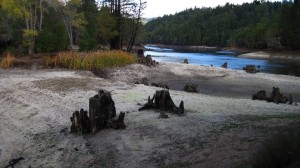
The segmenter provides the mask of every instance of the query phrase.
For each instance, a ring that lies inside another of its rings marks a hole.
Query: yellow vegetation
[[[57,67],[73,69],[81,69],[88,70],[105,68],[112,67],[117,67],[124,66],[130,64],[136,63],[137,61],[137,57],[127,52],[121,51],[99,51],[97,52],[89,52],[85,53],[77,52],[63,52],[59,53],[55,56],[49,57],[47,57],[46,61],[46,65],[52,67]]]
[[[8,68],[12,66],[16,59],[15,57],[8,53],[7,53],[5,57],[4,57],[0,63],[0,68]]]

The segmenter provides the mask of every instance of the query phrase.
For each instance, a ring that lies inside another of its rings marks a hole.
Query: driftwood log
[[[124,120],[125,116],[125,113],[120,113],[117,119],[116,116],[116,112],[115,105],[110,93],[104,90],[99,90],[98,94],[93,97],[92,96],[89,100],[89,115],[88,117],[88,112],[82,109],[79,111],[75,111],[70,119],[72,124],[71,127],[71,133],[79,133],[83,134],[90,133],[90,132],[95,133],[102,129],[111,128],[117,129],[121,129],[125,128]]]
[[[144,106],[139,109],[139,111],[149,109],[159,109],[165,111],[169,111],[174,113],[180,115],[184,113],[184,103],[182,100],[178,108],[173,101],[168,90],[159,90],[161,91],[156,91],[156,93],[154,94],[152,99],[151,100],[149,95],[148,100],[148,101]],[[162,114],[161,114],[162,116],[164,115]]]

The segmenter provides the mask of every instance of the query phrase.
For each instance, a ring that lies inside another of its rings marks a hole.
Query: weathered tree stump
[[[144,56],[138,57],[138,63],[151,67],[152,66],[157,66],[158,64],[159,63],[154,60],[152,60],[152,56],[151,55],[147,55],[145,58]]]
[[[285,103],[283,104],[287,103],[291,105],[293,104],[293,99],[291,94],[289,94],[289,97],[285,96],[281,93],[279,88],[277,87],[273,87],[272,93],[271,93],[270,97],[267,97],[266,95],[266,91],[262,90],[260,91],[256,94],[252,95],[252,99],[254,100],[258,99],[259,100],[265,100],[269,102],[273,102],[278,104],[281,103]]]
[[[224,68],[228,68],[228,63],[226,62],[220,67]]]
[[[145,76],[145,78],[140,79],[142,80],[138,80],[134,83],[137,84],[143,84],[147,86],[149,86],[148,80]]]
[[[95,133],[101,129],[108,128],[107,124],[108,120],[113,119],[116,115],[116,111],[114,101],[113,101],[110,93],[106,91],[102,90],[99,90],[98,94],[93,97],[92,96],[89,100],[89,114],[91,121],[91,127],[92,133]]]
[[[183,114],[184,112],[184,104],[182,100],[179,107],[178,107],[175,105],[172,99],[168,90],[159,90],[161,91],[156,91],[156,93],[154,94],[152,99],[151,100],[149,96],[148,99],[148,101],[144,106],[139,109],[139,111],[149,109],[158,109],[166,111],[170,111],[175,113],[179,115]]]
[[[252,100],[267,100],[267,98],[266,91],[264,90],[259,91],[257,94],[252,95]]]
[[[189,64],[188,59],[184,59],[183,63],[185,64]]]
[[[70,119],[72,124],[71,127],[71,133],[79,133],[83,134],[90,133],[90,132],[95,133],[102,129],[111,128],[117,129],[121,129],[125,128],[124,119],[126,114],[121,112],[117,119],[116,116],[116,111],[114,101],[113,101],[110,93],[106,91],[102,90],[99,90],[98,94],[93,97],[92,96],[89,100],[89,115],[88,117],[88,112],[82,109],[79,111],[75,111]]]
[[[281,93],[280,94],[280,89],[277,87],[273,87],[273,90],[270,97],[266,100],[269,102],[273,102],[278,104],[281,103],[286,103],[288,102],[288,98]]]
[[[71,124],[72,122],[71,129],[71,133],[80,133],[85,134],[90,132],[91,128],[91,123],[90,119],[87,114],[87,111],[86,111],[82,109],[79,111],[75,111],[70,119],[71,119]]]
[[[189,92],[191,92],[198,93],[197,89],[197,85],[193,84],[186,84],[184,87],[184,91]]]
[[[242,69],[244,70],[248,73],[255,73],[259,72],[256,67],[255,65],[245,65],[247,66]]]

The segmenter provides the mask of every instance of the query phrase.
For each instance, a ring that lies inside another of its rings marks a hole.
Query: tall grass
[[[16,59],[16,58],[9,53],[7,53],[5,57],[1,60],[0,64],[0,68],[8,68],[12,66]]]
[[[73,69],[82,69],[86,70],[101,69],[111,67],[119,67],[138,62],[137,61],[137,57],[127,52],[121,51],[100,51],[98,52],[90,52],[86,53],[76,52],[63,52],[59,53],[55,56],[49,57],[46,58],[46,65],[52,67],[57,67]]]

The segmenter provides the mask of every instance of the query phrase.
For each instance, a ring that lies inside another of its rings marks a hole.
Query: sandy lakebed
[[[251,95],[262,89],[266,90],[269,96],[273,86],[279,87],[285,95],[292,94],[295,102],[300,102],[300,78],[289,76],[259,73],[255,74],[249,74],[243,71],[183,64],[167,63],[160,63],[160,65],[152,68],[137,64],[121,68],[115,68],[106,70],[109,79],[98,78],[88,71],[73,71],[58,69],[43,69],[39,70],[19,69],[0,69],[0,166],[5,167],[11,159],[22,157],[25,158],[15,165],[15,168],[42,167],[93,167],[97,168],[108,167],[132,168],[147,167],[194,167],[213,168],[220,167],[225,168],[240,167],[249,165],[253,155],[261,146],[261,142],[282,127],[288,127],[300,124],[300,106],[270,103],[251,100]],[[111,92],[116,106],[117,113],[122,111],[126,112],[125,123],[127,128],[123,130],[103,130],[94,135],[80,135],[70,134],[70,117],[75,110],[88,109],[88,99],[96,94],[99,89],[105,89]],[[159,112],[154,110],[138,111],[142,104],[160,88],[133,84],[136,80],[146,77],[152,82],[166,83],[171,87],[170,94],[177,106],[182,99],[185,104],[185,113],[182,117],[170,113],[168,119],[158,119]],[[199,93],[188,93],[181,90],[186,83],[197,83]]]

